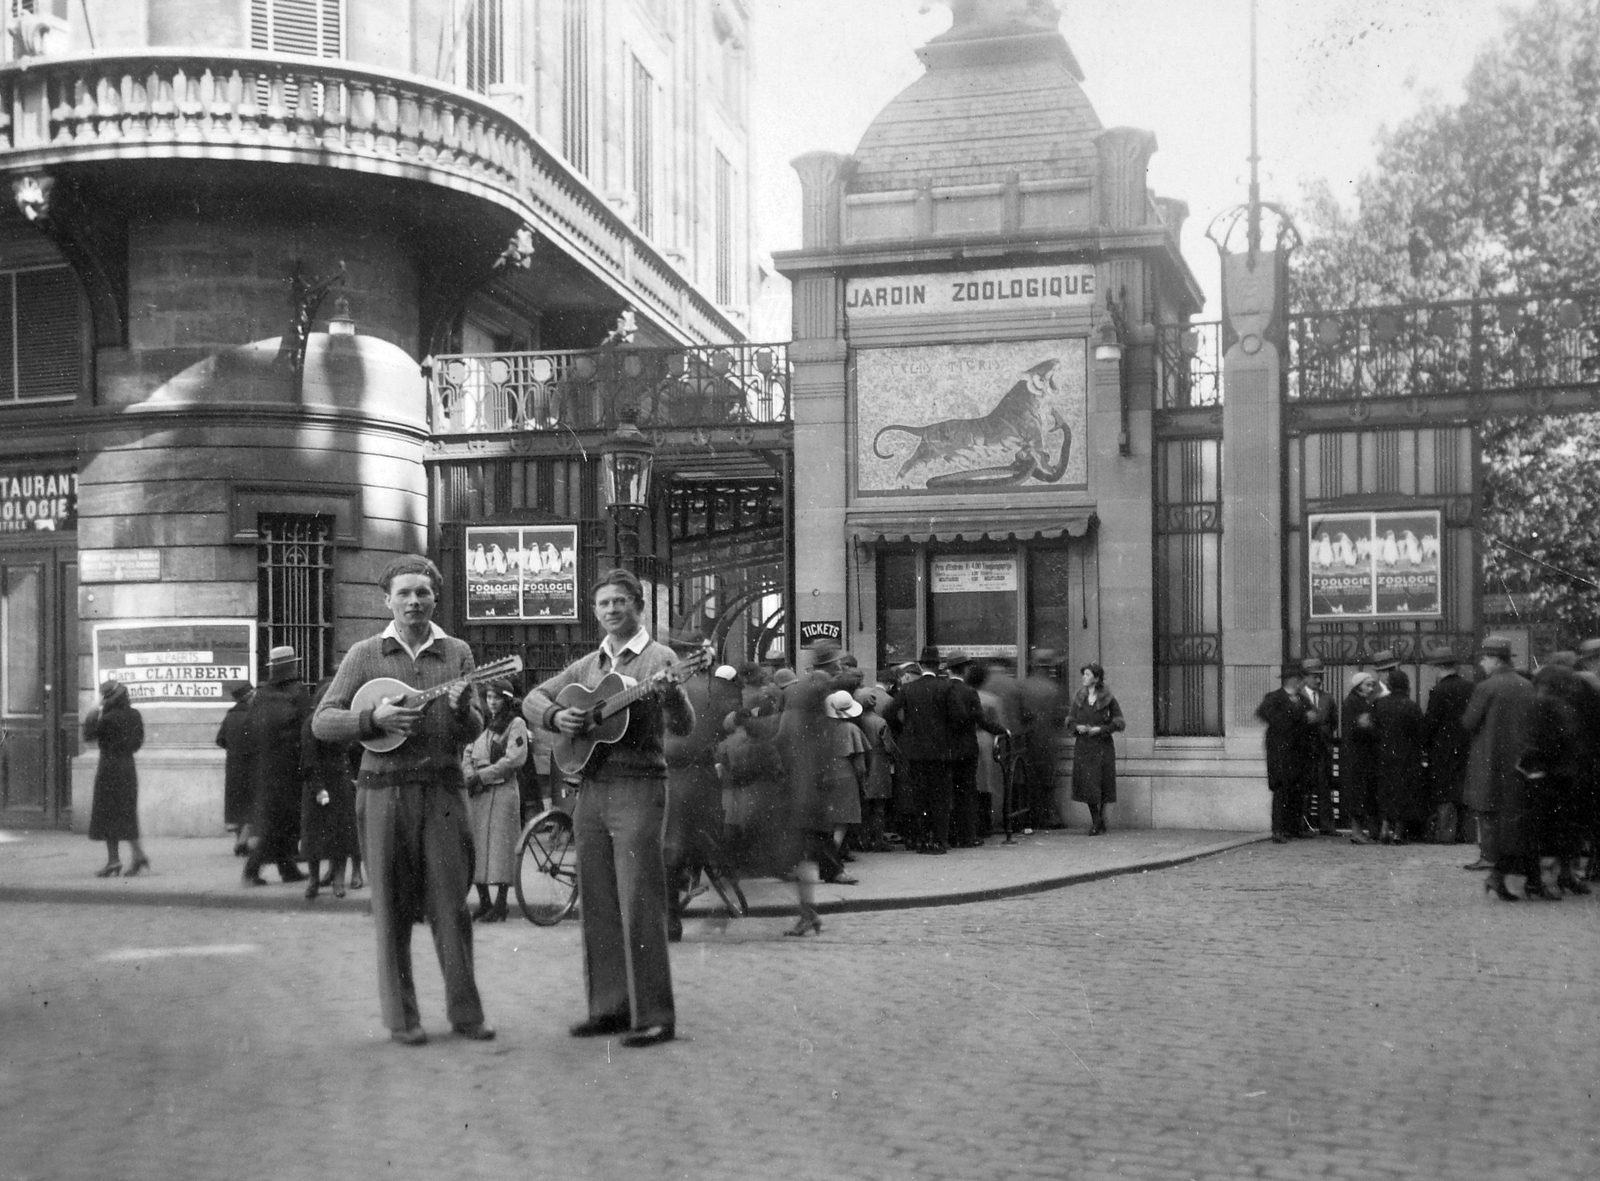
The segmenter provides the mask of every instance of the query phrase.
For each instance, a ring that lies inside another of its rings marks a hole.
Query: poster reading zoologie
[[[536,622],[570,622],[578,620],[577,561],[577,526],[470,527],[466,532],[467,619],[472,620],[502,620]]]
[[[1379,618],[1442,614],[1440,520],[1438,511],[1416,512],[1376,512],[1310,515],[1307,524],[1310,619]]]
[[[1086,488],[1087,470],[1081,444],[1085,435],[1087,395],[1087,342],[1082,338],[1053,341],[1011,342],[859,350],[855,355],[856,485],[862,494],[1007,492],[1022,487]]]

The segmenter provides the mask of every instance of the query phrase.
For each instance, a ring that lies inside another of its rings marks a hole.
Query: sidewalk
[[[860,883],[854,886],[820,884],[817,893],[819,911],[837,913],[952,905],[1044,891],[1111,876],[1160,869],[1266,839],[1265,833],[1130,830],[1091,838],[1080,828],[1018,836],[1010,846],[993,836],[982,849],[956,850],[940,858],[905,853],[861,854],[849,868]],[[48,902],[286,910],[367,911],[367,889],[351,891],[341,900],[325,890],[314,903],[304,899],[304,884],[280,884],[275,867],[263,868],[268,887],[248,888],[239,885],[243,860],[232,854],[232,838],[154,838],[143,842],[152,867],[136,878],[96,879],[92,874],[103,864],[104,846],[77,835],[51,830],[0,831],[0,902]],[[795,911],[794,886],[768,878],[743,883],[752,916],[782,916]],[[712,914],[722,905],[709,890],[690,905],[689,915]]]

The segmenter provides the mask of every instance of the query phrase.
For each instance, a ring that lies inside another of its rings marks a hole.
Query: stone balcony
[[[350,62],[275,54],[147,50],[132,54],[32,58],[0,65],[0,171],[13,177],[97,162],[152,160],[231,161],[308,166],[438,186],[496,204],[580,261],[627,302],[690,344],[738,338],[740,330],[625,220],[619,212],[516,118],[475,94],[433,80],[372,70]]]

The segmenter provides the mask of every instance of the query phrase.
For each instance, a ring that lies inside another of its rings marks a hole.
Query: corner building
[[[78,751],[78,718],[107,674],[130,682],[148,734],[138,759],[142,828],[152,836],[220,832],[222,753],[213,742],[233,689],[257,678],[272,644],[293,644],[312,683],[388,617],[374,578],[396,553],[438,551],[433,490],[464,485],[480,450],[458,391],[488,382],[484,369],[453,361],[454,384],[430,382],[429,357],[596,349],[630,312],[640,346],[687,347],[742,340],[751,300],[747,120],[749,14],[741,0],[337,0],[45,0],[10,6],[0,89],[0,621],[0,824],[87,826],[96,751]],[[571,431],[561,473],[592,490],[587,439]],[[544,492],[529,492],[525,508],[559,516]]]
[[[1158,662],[1159,632],[1174,597],[1160,582],[1156,498],[1164,474],[1151,424],[1166,360],[1161,342],[1182,333],[1202,300],[1178,249],[1185,204],[1151,195],[1145,180],[1156,137],[1137,128],[1103,128],[1080,86],[1084,76],[1054,22],[988,16],[981,5],[960,8],[953,28],[918,51],[927,72],[877,115],[852,156],[815,152],[794,161],[803,185],[803,248],[777,257],[794,286],[796,608],[801,634],[837,623],[864,664],[880,667],[915,658],[922,645],[1012,660],[1025,674],[1044,649],[1066,658],[1072,686],[1080,664],[1102,662],[1129,724],[1118,740],[1119,798],[1112,820],[1127,827],[1264,827],[1267,795],[1234,774],[1260,761],[1257,748],[1234,760],[1221,735],[1220,667],[1198,699],[1212,726],[1172,725],[1170,672]],[[1186,573],[1211,589],[1195,607],[1219,629],[1218,537]],[[1217,489],[1220,444],[1199,464]]]

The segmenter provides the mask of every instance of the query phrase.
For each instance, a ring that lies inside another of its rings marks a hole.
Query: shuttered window
[[[655,196],[655,142],[655,84],[653,76],[638,59],[632,60],[632,128],[631,159],[633,190],[636,209],[636,223],[641,233],[648,237],[654,234]]]
[[[343,0],[251,0],[251,44],[254,49],[316,57],[333,58],[343,57]]]
[[[589,66],[590,44],[588,0],[566,0],[563,28],[564,64],[563,108],[563,151],[569,163],[579,172],[587,175],[589,170],[590,112],[590,71]]]
[[[734,304],[734,181],[732,164],[721,152],[717,151],[714,156],[715,166],[715,300],[719,305],[728,306]]]
[[[81,292],[73,274],[66,266],[0,273],[0,403],[39,400],[56,400],[76,397],[83,388],[85,373],[85,338],[87,319]]]
[[[506,21],[503,0],[470,0],[465,40],[465,79],[467,88],[487,95],[493,87],[505,81]]]

